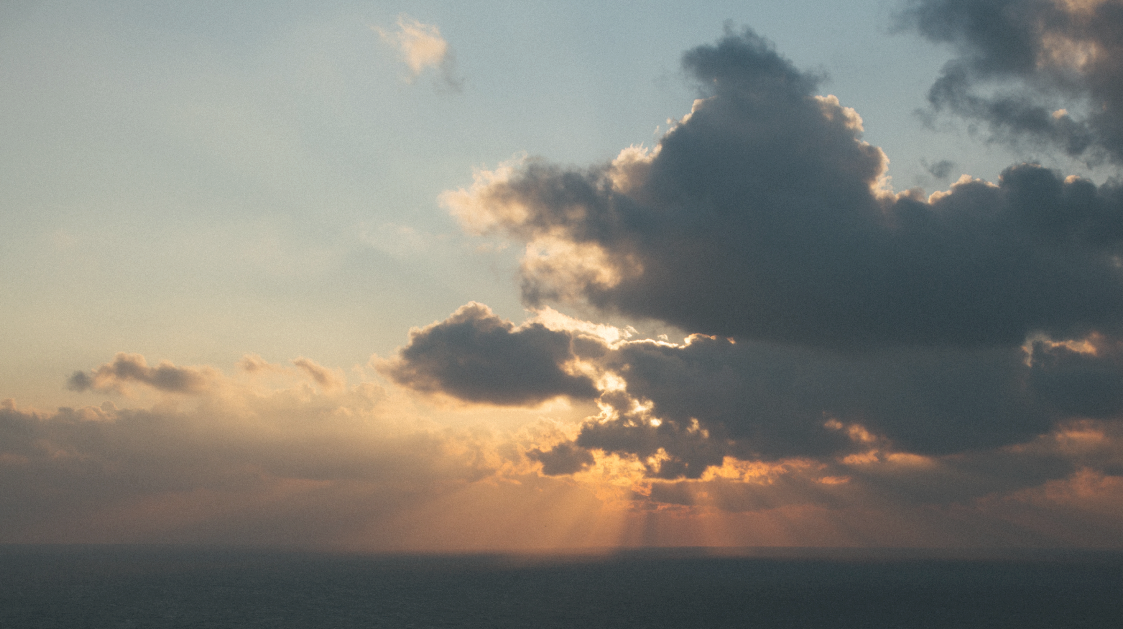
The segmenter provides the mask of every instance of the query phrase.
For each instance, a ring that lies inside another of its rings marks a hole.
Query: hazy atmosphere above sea
[[[200,544],[375,552],[581,551],[639,547],[1123,548],[1123,0],[897,0],[667,3],[351,2],[12,1],[0,3],[0,524],[0,544]]]

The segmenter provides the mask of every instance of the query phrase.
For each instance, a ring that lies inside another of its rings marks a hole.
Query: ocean
[[[1123,628],[1123,554],[1114,552],[1035,551],[971,554],[924,551],[756,550],[720,554],[698,549],[624,551],[601,555],[362,555],[210,548],[111,546],[0,546],[0,625],[3,629],[158,628],[725,628],[1111,628]]]

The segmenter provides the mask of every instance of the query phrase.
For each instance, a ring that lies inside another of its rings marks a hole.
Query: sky
[[[182,543],[402,552],[558,551],[650,546],[759,547],[1120,548],[1123,532],[1123,3],[1114,0],[909,0],[669,3],[351,2],[15,2],[0,7],[0,543]]]

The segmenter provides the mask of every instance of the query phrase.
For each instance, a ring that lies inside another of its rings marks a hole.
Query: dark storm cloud
[[[1005,170],[998,184],[964,180],[929,201],[878,189],[887,161],[880,150],[861,141],[860,118],[831,97],[816,97],[817,77],[799,71],[750,30],[686,53],[683,66],[697,81],[704,97],[649,155],[627,150],[614,163],[577,171],[534,160],[445,199],[470,228],[505,232],[530,243],[523,265],[523,298],[529,303],[584,300],[607,311],[661,320],[692,332],[848,349],[866,346],[1017,347],[1034,331],[1062,339],[1118,329],[1123,321],[1123,277],[1118,264],[1123,236],[1123,188],[1114,183],[1098,187],[1030,164]]]
[[[149,367],[144,357],[138,354],[118,353],[112,362],[101,366],[91,372],[78,371],[72,374],[67,383],[68,388],[75,391],[84,391],[89,390],[122,392],[128,383],[141,383],[162,391],[178,393],[198,393],[205,389],[212,377],[212,373],[206,370],[178,367],[168,362],[161,362],[157,367]]]
[[[516,328],[513,324],[498,317],[482,304],[468,303],[445,320],[411,332],[409,345],[399,350],[398,356],[380,365],[380,371],[398,383],[423,392],[439,392],[467,401],[506,405],[536,404],[560,396],[589,399],[598,395],[593,383],[587,376],[568,373],[564,368],[574,357],[571,334],[550,330],[536,322]]]
[[[945,110],[987,122],[998,137],[1008,139],[1029,136],[1055,144],[1069,154],[1094,159],[1102,153],[1115,162],[1123,162],[1123,4],[1115,0],[914,0],[902,15],[902,22],[931,40],[953,44],[960,56],[948,63],[928,94],[934,110]]]

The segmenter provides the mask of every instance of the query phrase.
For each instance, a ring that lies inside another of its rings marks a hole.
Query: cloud
[[[1096,334],[1080,341],[1057,342],[1042,337],[1021,348],[882,348],[860,352],[836,352],[801,346],[693,335],[682,343],[618,338],[600,327],[549,311],[518,327],[472,302],[444,321],[413,332],[409,343],[394,360],[381,363],[379,370],[398,383],[425,392],[442,393],[467,401],[509,405],[533,405],[554,397],[595,398],[601,412],[584,420],[575,436],[549,449],[527,448],[529,459],[542,463],[545,475],[569,475],[592,465],[592,452],[637,461],[647,478],[698,479],[729,461],[772,462],[796,458],[835,462],[876,451],[922,457],[968,456],[1033,442],[1066,422],[1082,418],[1115,421],[1123,414],[1123,342]],[[565,332],[545,329],[537,322],[544,318],[564,327]]]
[[[534,405],[559,396],[587,399],[596,397],[597,391],[591,379],[568,368],[576,358],[573,352],[573,336],[567,332],[550,330],[540,323],[530,323],[517,327],[493,314],[487,306],[473,302],[461,307],[447,319],[424,328],[411,330],[409,344],[400,350],[394,359],[382,363],[377,367],[381,373],[398,383],[426,393],[443,393],[461,400],[502,405]]]
[[[695,336],[687,345],[635,340],[620,344],[600,361],[597,368],[616,375],[622,386],[604,392],[598,400],[603,412],[585,422],[573,443],[581,447],[644,461],[647,476],[659,478],[699,478],[731,457],[743,461],[775,461],[796,458],[835,461],[875,449],[924,456],[950,456],[984,452],[1034,441],[1067,419],[1087,417],[1117,419],[1123,411],[1118,385],[1123,372],[1116,355],[1075,353],[1062,345],[1035,344],[1028,355],[1021,349],[969,349],[887,350],[850,354],[754,342],[732,343],[724,339]]]
[[[1094,335],[1080,343],[1054,343],[1043,339],[1032,343],[1030,385],[1042,400],[1062,415],[1092,418],[1117,418],[1123,415],[1123,343],[1118,339],[1109,339],[1099,335]]]
[[[736,512],[762,510],[797,504],[843,509],[855,504],[901,509],[920,506],[965,505],[992,496],[1013,494],[1072,477],[1092,468],[1082,465],[1096,459],[1090,448],[1081,454],[1061,452],[1061,445],[1070,433],[1064,429],[1035,440],[1027,446],[941,457],[923,457],[873,449],[838,460],[824,459],[792,458],[765,465],[727,460],[698,479],[653,482],[647,499],[657,503],[694,505]],[[1118,457],[1120,442],[1098,433],[1097,447],[1113,450]],[[1102,460],[1096,474],[1105,475]]]
[[[589,467],[594,463],[594,458],[591,452],[568,443],[562,443],[544,452],[541,448],[535,448],[527,452],[527,458],[542,463],[542,473],[549,476],[573,474]]]
[[[269,363],[260,356],[256,354],[245,354],[238,364],[238,367],[247,373],[254,374],[268,372],[277,372],[282,370],[282,367]]]
[[[119,393],[127,393],[127,383],[133,382],[143,384],[161,391],[176,393],[195,394],[204,391],[215,376],[214,371],[207,368],[178,367],[167,361],[162,361],[157,367],[149,367],[144,357],[138,354],[118,353],[112,362],[101,366],[91,372],[76,371],[68,380],[67,385],[71,391],[111,391]]]
[[[326,390],[342,389],[345,385],[345,378],[340,374],[332,371],[307,358],[300,357],[291,361],[292,363],[302,370],[318,384]]]
[[[1000,139],[1032,138],[1055,145],[1069,155],[1095,161],[1104,156],[1116,163],[1123,162],[1123,37],[1119,36],[1123,25],[1123,5],[1114,0],[984,0],[913,0],[900,17],[901,23],[929,39],[953,45],[960,55],[947,64],[927,95],[934,111],[944,110],[989,123],[991,131]]]
[[[411,331],[408,344],[376,367],[390,381],[414,390],[484,404],[534,407],[559,396],[593,401],[600,413],[503,432],[464,424],[436,425],[424,400],[368,381],[350,387],[337,370],[300,357],[287,368],[247,354],[233,379],[210,367],[149,366],[140,355],[120,354],[110,363],[70,377],[75,391],[114,392],[135,384],[194,396],[189,404],[121,409],[113,405],[39,412],[0,402],[0,542],[178,541],[426,549],[634,543],[910,544],[1079,543],[1070,525],[1084,526],[1107,546],[1123,540],[1123,331],[1119,330],[1122,188],[1069,178],[1031,164],[1011,167],[995,185],[967,177],[928,198],[884,188],[885,155],[861,140],[861,119],[832,97],[817,95],[818,76],[799,71],[749,31],[688,52],[683,62],[702,90],[691,112],[652,149],[625,148],[613,162],[578,170],[530,159],[479,175],[476,186],[443,197],[470,230],[505,233],[528,244],[521,277],[527,303],[586,302],[606,313],[666,321],[691,333],[682,343],[641,339],[637,332],[573,318],[546,307],[519,325],[473,301],[443,320]],[[287,378],[288,389],[262,388]]]
[[[654,447],[662,447],[670,457],[692,463],[695,478],[705,470],[698,465],[720,465],[724,455],[747,460],[840,456],[869,446],[835,424],[857,426],[903,451],[941,454],[1017,443],[1048,430],[1054,416],[1038,408],[1024,390],[1025,356],[1018,350],[936,350],[920,352],[881,351],[852,355],[818,352],[804,348],[696,337],[690,344],[676,346],[646,342],[630,343],[615,351],[605,366],[625,379],[627,398],[613,403],[616,413],[607,421],[586,426],[577,443],[607,447],[598,435],[612,427],[614,450],[648,456]]]
[[[0,407],[0,542],[167,542],[325,546],[351,543],[377,546],[380,542],[366,538],[369,527],[388,524],[401,514],[492,474],[499,460],[487,454],[487,443],[406,419],[381,388],[369,383],[324,394],[313,393],[305,386],[268,390],[249,389],[211,369],[213,377],[221,382],[221,393],[203,392],[198,407],[170,411],[165,405],[149,409],[121,409],[110,404],[45,413],[18,409],[13,403]]]
[[[291,361],[300,371],[310,378],[326,391],[331,391],[346,388],[346,379],[340,371],[327,368],[310,359],[303,357],[299,357]],[[236,364],[240,370],[251,375],[258,375],[268,373],[275,374],[283,374],[292,370],[280,365],[270,363],[257,354],[247,354]]]
[[[478,174],[472,188],[446,193],[441,199],[471,232],[504,234],[527,243],[521,269],[523,299],[533,307],[547,302],[589,304],[604,312],[658,320],[695,333],[682,344],[601,336],[597,351],[581,356],[587,372],[598,379],[600,415],[588,418],[570,441],[528,454],[551,476],[589,468],[587,453],[633,461],[646,479],[699,481],[731,462],[816,461],[831,479],[860,479],[867,488],[907,475],[900,464],[884,477],[847,467],[871,461],[933,460],[918,482],[957,489],[969,484],[995,491],[1062,478],[1076,469],[1069,463],[1036,462],[1044,478],[1017,464],[1009,486],[982,480],[1003,477],[998,471],[968,472],[966,461],[1024,460],[995,453],[1037,442],[1066,422],[1092,418],[1117,423],[1123,411],[1123,365],[1118,348],[1123,320],[1123,189],[1117,182],[1100,186],[1029,163],[1009,167],[995,184],[967,177],[925,199],[917,191],[895,194],[884,186],[887,156],[861,139],[861,118],[833,97],[815,94],[820,77],[796,69],[749,30],[687,52],[682,63],[702,91],[692,110],[651,149],[628,147],[613,162],[574,170],[531,158]],[[946,176],[953,164],[945,160],[932,167],[934,176]],[[565,322],[573,334],[592,327]],[[825,492],[820,479],[807,486]],[[981,495],[949,488],[949,494]]]
[[[844,355],[834,367],[800,365],[804,358],[830,362],[809,349],[788,357],[718,339],[694,336],[687,345],[620,339],[586,356],[601,385],[601,413],[577,426],[548,419],[510,433],[438,425],[418,413],[416,403],[370,381],[331,390],[309,387],[295,368],[275,373],[281,388],[265,389],[258,378],[228,377],[213,367],[196,367],[211,378],[190,405],[119,409],[113,403],[45,412],[19,408],[12,399],[0,402],[0,543],[214,543],[378,550],[564,548],[653,542],[628,533],[644,529],[669,544],[702,545],[753,540],[775,543],[973,544],[1002,529],[1001,543],[1077,543],[1071,525],[1091,529],[1098,544],[1119,545],[1118,495],[1123,485],[1123,424],[1113,419],[1071,419],[1013,445],[976,447],[947,454],[912,455],[868,422],[863,426],[847,415],[786,429],[821,400],[845,399],[842,390],[853,386],[855,400],[895,389],[874,381],[909,361],[865,359],[881,372]],[[1081,343],[1036,342],[1022,357],[1022,368],[1045,375],[1072,370],[1112,370],[1116,344],[1103,337]],[[815,372],[862,371],[818,395]],[[976,373],[969,370],[958,380],[925,384],[919,376],[913,394],[961,386]],[[818,429],[829,438],[801,447],[798,440]],[[1060,409],[1072,400],[1043,396],[1041,405]],[[746,446],[770,442],[772,461]],[[570,329],[604,330],[552,315]],[[467,321],[495,317],[475,304]],[[805,407],[785,414],[779,406],[792,401]],[[725,531],[726,539],[701,535],[706,530]],[[688,406],[698,411],[690,420],[678,412]],[[511,335],[527,327],[500,324]],[[752,427],[774,416],[775,427]],[[757,414],[742,420],[737,408]],[[912,421],[901,417],[897,431]]]
[[[378,27],[373,27],[383,41],[397,50],[410,72],[410,80],[415,79],[430,68],[439,71],[443,83],[458,92],[462,87],[462,80],[456,76],[455,58],[453,52],[437,26],[425,24],[407,16],[403,15],[397,19],[397,31],[387,31]]]
[[[946,180],[951,174],[956,165],[955,163],[949,160],[941,160],[933,164],[929,164],[925,162],[923,164],[928,173],[937,179]]]
[[[443,202],[473,231],[504,233],[528,243],[521,270],[523,299],[529,304],[585,302],[609,312],[664,321],[690,332],[845,349],[871,346],[1018,347],[1030,333],[1042,332],[1055,338],[1081,336],[1093,329],[1118,331],[1123,320],[1123,281],[1115,257],[1123,238],[1123,187],[1065,177],[1031,164],[1006,169],[997,185],[967,178],[925,200],[914,193],[892,194],[880,187],[887,163],[884,153],[861,140],[861,118],[832,97],[815,95],[818,77],[798,71],[751,30],[687,52],[683,63],[703,92],[690,113],[650,151],[627,149],[613,162],[577,171],[534,159],[478,176],[473,188],[443,195]]]

